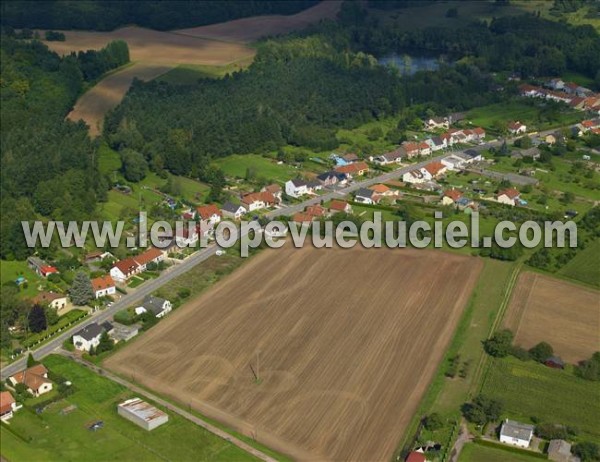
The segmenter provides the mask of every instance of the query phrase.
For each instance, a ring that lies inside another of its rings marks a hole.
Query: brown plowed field
[[[198,298],[183,306],[138,340],[105,361],[109,368],[222,422],[295,459],[377,461],[390,460],[442,358],[481,269],[480,259],[432,251],[375,249],[294,249],[288,248],[265,251]]]
[[[511,329],[515,335],[515,343],[525,348],[530,348],[543,340],[552,345],[556,354],[566,361],[572,363],[588,358],[596,351],[600,350],[600,292],[539,274],[527,272],[521,274],[504,321],[505,327]]]

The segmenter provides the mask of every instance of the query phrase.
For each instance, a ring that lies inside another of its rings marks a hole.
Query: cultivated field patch
[[[131,346],[118,352],[106,362],[107,367],[194,408],[279,451],[302,460],[387,460],[392,456],[442,358],[482,266],[480,259],[432,251],[376,249],[292,249],[288,242],[285,249],[265,251],[198,298],[179,309]]]
[[[555,352],[568,362],[573,363],[589,358],[598,348],[600,341],[599,329],[600,323],[600,292],[539,274],[528,272],[521,274],[503,324],[515,333],[515,343],[527,349],[542,341],[550,343],[553,347]]]

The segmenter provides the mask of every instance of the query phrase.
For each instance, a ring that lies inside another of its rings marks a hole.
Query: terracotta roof
[[[163,252],[157,248],[151,247],[139,255],[134,257],[134,260],[141,266],[149,263],[155,260],[163,254]]]
[[[276,183],[268,185],[263,189],[267,192],[271,192],[269,193],[274,194],[281,192],[282,191],[282,187],[278,184],[274,184]]]
[[[585,120],[581,122],[582,125],[587,128],[592,128],[596,126],[596,124],[594,121],[590,120]]]
[[[472,130],[473,132],[474,133],[480,135],[485,135],[485,133],[486,133],[484,129],[480,127],[477,127]]]
[[[114,267],[118,268],[123,274],[127,276],[136,270],[140,265],[132,258],[131,257],[118,261],[114,263]]]
[[[221,212],[218,207],[214,204],[208,204],[210,205],[198,206],[196,209],[198,214],[202,219],[206,220],[210,218],[215,214],[219,216],[221,216]]]
[[[35,304],[48,304],[55,300],[62,298],[66,298],[66,295],[60,294],[54,292],[50,292],[44,291],[46,292],[41,292],[32,298],[31,301]]]
[[[436,162],[432,162],[428,164],[424,167],[432,176],[436,176],[439,172],[445,168],[445,167],[441,162],[437,161]]]
[[[0,391],[0,415],[2,415],[12,410],[12,404],[16,402],[10,392],[6,391],[2,391],[1,393]]]
[[[106,289],[110,287],[114,287],[115,285],[114,281],[111,276],[108,274],[103,276],[92,279],[91,282],[94,292],[98,292],[97,291]]]
[[[264,191],[262,192],[257,192],[249,193],[243,196],[242,202],[246,204],[251,204],[255,202],[261,201],[267,204],[271,204],[275,203],[275,199],[272,193],[268,191]]]
[[[459,200],[462,196],[462,195],[461,191],[455,189],[452,189],[445,191],[443,195],[446,197],[448,197],[454,201],[455,202]]]
[[[48,372],[45,366],[39,364],[18,373],[12,376],[12,379],[19,383],[24,383],[30,390],[36,391],[45,383],[50,383],[50,380],[49,380],[43,376]]]
[[[403,144],[404,149],[408,152],[418,151],[419,149],[419,144],[410,142],[406,142],[408,143]]]
[[[424,454],[419,452],[414,451],[410,453],[409,454],[405,460],[407,462],[426,462],[426,458]]]
[[[498,196],[505,195],[511,199],[514,199],[520,195],[519,191],[514,188],[506,188],[508,189],[501,190],[498,192]]]
[[[368,188],[378,193],[382,194],[390,190],[391,189],[382,184],[377,184],[375,185],[371,186]]]
[[[332,200],[329,207],[332,210],[341,211],[345,211],[348,205],[348,203],[344,201],[338,200]]]
[[[312,222],[315,217],[313,215],[303,212],[299,212],[295,214],[294,214],[292,218],[293,223],[294,222]]]
[[[323,216],[326,212],[325,208],[320,205],[321,204],[315,204],[317,205],[307,206],[305,210],[306,213],[315,217]]]
[[[359,157],[354,153],[348,153],[343,156],[344,161],[345,160],[351,162],[359,160]]]
[[[518,121],[515,122],[512,122],[508,123],[508,128],[511,129],[515,130],[524,125]]]
[[[364,162],[357,162],[346,165],[335,168],[335,171],[342,173],[349,174],[357,173],[361,171],[367,170],[369,169],[368,165]]]

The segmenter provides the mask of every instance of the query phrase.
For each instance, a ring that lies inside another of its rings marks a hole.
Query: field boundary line
[[[60,354],[96,373],[125,387],[131,391],[143,396],[148,399],[173,412],[236,446],[255,457],[266,462],[277,462],[277,460],[256,448],[255,448],[236,437],[201,418],[192,414],[148,391],[128,381],[97,365],[85,361],[77,357],[71,353],[61,349]]]
[[[512,293],[517,281],[523,265],[522,263],[518,263],[515,267],[506,285],[506,290],[500,307],[488,334],[488,339],[494,333],[502,320],[512,297]],[[481,358],[475,371],[475,373],[471,388],[468,394],[469,398],[473,398],[473,393],[475,389],[481,391],[486,378],[491,363],[488,355],[483,351]]]

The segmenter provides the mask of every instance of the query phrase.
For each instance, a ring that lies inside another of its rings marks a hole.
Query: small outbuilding
[[[118,414],[134,423],[144,429],[150,431],[167,422],[168,420],[168,415],[162,411],[139,398],[133,398],[123,402],[118,405]]]

